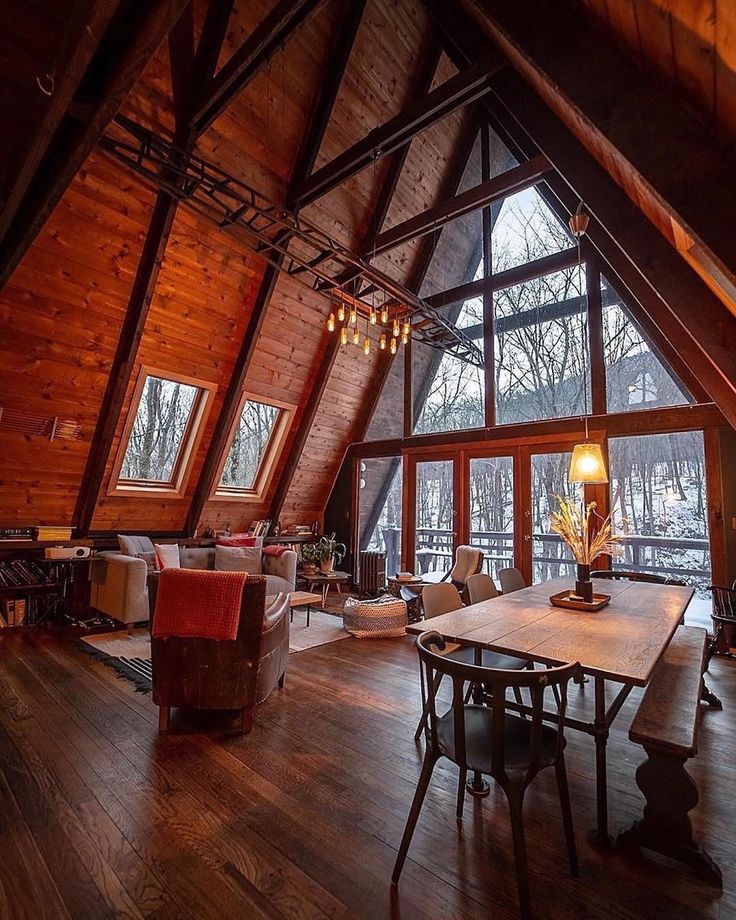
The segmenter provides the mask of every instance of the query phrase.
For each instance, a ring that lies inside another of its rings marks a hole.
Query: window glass
[[[640,409],[687,404],[693,400],[651,348],[632,320],[616,291],[606,280],[601,278],[601,292],[603,319],[604,353],[606,373],[607,407],[609,412],[621,412]]]
[[[402,481],[402,464],[400,456],[399,457],[367,458],[360,462],[359,491],[359,549],[386,553],[386,574],[393,577],[401,568]]]
[[[491,253],[492,271],[495,274],[569,248],[574,244],[567,229],[549,208],[536,188],[532,187],[506,198],[500,208],[492,213]]]
[[[501,568],[514,566],[513,540],[514,525],[513,478],[513,457],[484,457],[470,459],[470,513],[471,523],[470,544],[482,550],[484,555],[483,571],[495,578]]]
[[[228,489],[253,490],[281,410],[276,407],[249,399],[245,401],[223,469],[220,480],[220,487]]]
[[[496,418],[498,425],[580,415],[590,406],[586,307],[584,295],[585,270],[576,267],[553,273],[495,292],[493,297],[494,321]]]
[[[172,483],[176,477],[178,462],[187,439],[193,432],[188,431],[197,401],[203,392],[199,387],[149,375],[144,383],[119,475],[119,480],[158,483]]]

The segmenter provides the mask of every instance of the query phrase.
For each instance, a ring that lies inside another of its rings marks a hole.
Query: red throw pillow
[[[244,533],[236,533],[226,537],[219,537],[216,542],[216,545],[231,547],[255,547],[257,544],[257,538]]]

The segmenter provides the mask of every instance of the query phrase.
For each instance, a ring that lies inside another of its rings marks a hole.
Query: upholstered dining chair
[[[486,667],[514,670],[533,666],[529,661],[485,650],[477,650],[471,647],[457,644],[447,645],[446,655],[453,660],[470,664],[481,664]],[[458,610],[463,606],[459,592],[454,585],[444,582],[424,587],[422,594],[422,600],[425,619],[429,620],[435,617]],[[418,741],[427,725],[428,703],[424,699],[423,710],[414,738]],[[520,692],[515,690],[517,703],[522,704]],[[442,678],[439,674],[437,688]]]
[[[194,575],[205,582],[212,581],[210,588],[205,584],[203,591],[213,598],[217,596],[217,577],[227,573],[170,569],[162,572],[152,627],[152,647],[153,702],[159,706],[159,731],[168,731],[170,708],[175,707],[195,709],[241,710],[241,729],[245,734],[251,730],[255,706],[265,700],[276,686],[283,687],[289,652],[289,612],[288,593],[277,594],[270,606],[266,606],[266,577],[262,575],[248,576],[242,588],[236,635],[234,639],[205,638],[176,635],[156,637],[156,618],[163,605],[177,601],[177,597],[192,588],[186,580]]]
[[[467,581],[469,577],[481,571],[484,557],[480,549],[467,545],[460,545],[457,549],[452,568],[441,577],[440,582],[449,582],[457,588],[461,595],[465,596]],[[429,577],[425,576],[425,581],[432,580],[432,572]]]
[[[502,593],[506,595],[527,587],[525,580],[520,570],[516,568],[510,567],[499,570],[498,575]]]
[[[457,818],[462,820],[467,774],[471,770],[479,781],[483,774],[492,777],[503,789],[509,805],[521,918],[532,918],[523,817],[524,796],[527,788],[541,771],[551,767],[555,769],[570,867],[573,877],[579,873],[564,755],[565,742],[563,725],[566,711],[568,682],[580,669],[576,663],[541,671],[497,670],[457,661],[438,632],[429,630],[418,637],[416,645],[425,682],[428,689],[429,724],[428,739],[422,769],[400,845],[392,877],[393,885],[398,882],[435,765],[442,756],[459,766]],[[519,690],[526,688],[531,696],[531,718],[523,719],[506,711],[506,693],[509,687]],[[546,725],[543,720],[545,690],[556,688],[560,700],[557,726]],[[452,680],[452,702],[448,711],[440,715],[436,689],[445,674]],[[465,699],[466,683],[484,686],[491,705],[468,704]]]
[[[489,574],[482,573],[477,573],[468,577],[467,584],[468,599],[470,604],[476,604],[497,597],[499,593],[494,581]]]

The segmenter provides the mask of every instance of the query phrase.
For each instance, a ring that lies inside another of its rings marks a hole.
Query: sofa
[[[101,561],[96,563],[92,570],[91,603],[93,608],[127,625],[149,620],[156,576],[149,576],[150,564],[145,557],[154,553],[153,543],[147,538],[136,538],[140,556],[113,550],[101,552],[98,557]],[[260,574],[265,576],[267,596],[293,592],[296,584],[297,554],[291,549],[278,556],[261,554]],[[182,568],[215,570],[215,547],[179,547],[179,563]]]

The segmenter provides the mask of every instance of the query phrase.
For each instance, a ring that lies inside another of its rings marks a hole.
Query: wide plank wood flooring
[[[352,638],[292,655],[285,688],[259,708],[251,736],[232,734],[223,720],[211,735],[192,730],[198,724],[179,721],[181,732],[159,737],[152,700],[79,649],[72,637],[41,631],[21,631],[0,637],[0,916],[5,920],[128,918],[309,918],[385,918],[435,920],[517,917],[513,861],[505,800],[500,790],[481,802],[468,801],[461,827],[454,820],[455,769],[441,765],[436,771],[397,896],[392,897],[389,881],[396,850],[419,772],[422,750],[411,740],[419,712],[418,673],[411,639],[362,641]],[[724,871],[724,895],[661,863],[594,850],[585,838],[594,821],[593,746],[589,738],[569,732],[568,763],[582,877],[574,881],[568,874],[553,774],[541,776],[528,792],[526,816],[533,898],[539,918],[688,918],[736,918],[736,666],[716,659],[708,683],[724,701],[725,711],[704,713],[698,757],[689,763],[703,795],[693,815],[697,835]],[[633,778],[642,753],[625,735],[636,704],[630,699],[617,723],[609,748],[611,828],[616,832],[639,816],[642,802]],[[576,708],[585,708],[593,694],[592,685],[571,691]]]

